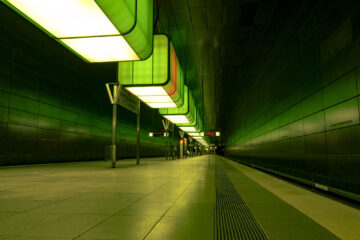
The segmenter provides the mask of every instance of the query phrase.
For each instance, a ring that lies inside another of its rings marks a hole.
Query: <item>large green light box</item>
[[[147,59],[142,61],[122,62],[118,62],[118,81],[126,89],[148,105],[153,108],[174,108],[181,107],[184,102],[184,78],[182,70],[174,49],[167,35],[154,35],[154,45],[152,55]]]
[[[193,140],[194,139],[204,146],[207,147],[209,146],[209,140],[207,136],[192,136]]]
[[[195,133],[199,132],[203,130],[203,122],[199,115],[199,114],[197,111],[195,122],[195,124],[176,124],[179,128],[185,132],[190,133]]]
[[[177,108],[165,108],[159,109],[159,113],[163,115],[164,117],[170,121],[175,124],[188,124],[192,122],[195,118],[195,114],[196,116],[194,101],[192,95],[190,91],[186,85],[184,85],[184,103],[181,107]]]
[[[148,58],[152,54],[153,36],[153,0],[0,0],[59,42],[72,51],[84,60],[88,62],[100,62],[121,61],[140,60]]]

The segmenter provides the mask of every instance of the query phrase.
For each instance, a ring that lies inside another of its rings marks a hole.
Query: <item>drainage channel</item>
[[[214,239],[218,240],[233,239],[260,240],[264,240],[268,239],[266,235],[249,208],[245,203],[226,173],[224,168],[220,160],[216,159],[215,168],[216,201],[215,208],[215,228]]]

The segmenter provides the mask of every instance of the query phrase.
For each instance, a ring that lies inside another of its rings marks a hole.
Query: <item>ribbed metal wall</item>
[[[260,75],[264,78],[263,82],[268,88],[258,89],[253,100],[260,104],[258,108],[254,108],[253,115],[233,126],[233,131],[227,142],[226,154],[244,161],[312,181],[316,183],[360,194],[360,121],[359,107],[360,97],[360,41],[358,28],[359,24],[359,7],[353,7],[351,11],[342,11],[350,6],[345,4],[340,8],[332,8],[319,10],[322,14],[320,19],[318,14],[308,15],[306,21],[298,21],[298,27],[288,28],[279,35],[279,47],[274,47],[265,61],[268,67],[267,71],[273,75]],[[262,101],[263,91],[267,96],[274,95],[267,101]]]

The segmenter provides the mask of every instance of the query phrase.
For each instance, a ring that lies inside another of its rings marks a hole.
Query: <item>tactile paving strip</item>
[[[214,238],[218,240],[230,239],[263,240],[268,239],[266,235],[261,227],[248,207],[245,203],[226,173],[224,168],[220,160],[216,160],[215,169],[216,194],[215,217],[215,231]]]

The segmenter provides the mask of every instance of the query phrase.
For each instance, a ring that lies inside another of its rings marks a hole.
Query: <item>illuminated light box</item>
[[[187,123],[191,122],[185,117],[187,116],[181,115],[164,115],[164,117],[174,123]]]
[[[184,85],[184,102],[182,106],[178,108],[165,108],[159,109],[159,113],[163,115],[164,117],[170,121],[175,124],[190,124],[193,120],[194,119],[196,114],[195,109],[194,101],[191,93],[186,85]]]
[[[169,39],[166,35],[154,35],[154,43],[153,52],[151,56],[145,60],[141,61],[123,62],[118,62],[118,81],[126,89],[152,108],[177,108],[183,106],[184,102],[184,76],[174,49]]]
[[[127,61],[145,59],[149,57],[152,51],[153,39],[153,0],[0,0],[59,42],[72,51],[84,60],[90,62]]]
[[[191,122],[189,123],[176,123],[176,124],[179,128],[181,127],[185,127],[196,126],[197,122],[198,115],[197,110],[195,105],[193,105],[193,117]]]
[[[192,126],[188,127],[180,127],[180,129],[186,132],[196,132],[197,130],[197,128]]]
[[[188,133],[189,136],[198,137],[200,137],[200,133],[195,133],[197,132],[193,133]]]
[[[198,136],[194,136],[193,138],[197,140],[202,139],[202,137]]]
[[[190,126],[192,125],[188,125],[184,124],[180,126],[178,125],[180,129],[188,133],[193,133],[195,132],[200,134],[200,130],[201,131],[203,127],[203,123],[201,118],[197,115],[199,115],[197,112],[196,123],[197,124]]]
[[[205,146],[208,146],[208,142],[209,142],[208,138],[206,137],[207,136],[203,137],[199,136],[201,137],[192,137],[201,144]]]

